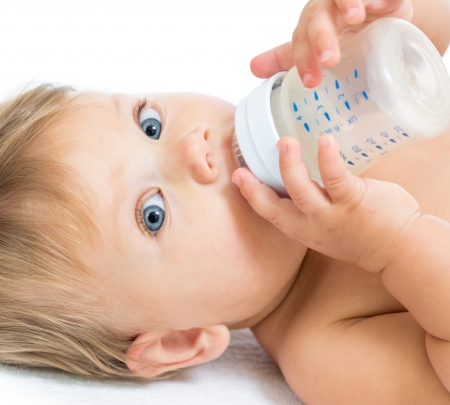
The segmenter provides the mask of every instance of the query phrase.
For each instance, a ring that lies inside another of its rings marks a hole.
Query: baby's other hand
[[[301,158],[300,146],[297,140],[291,137],[284,137],[277,143],[280,154],[280,169],[283,181],[290,198],[284,198],[277,195],[273,189],[262,183],[247,169],[237,169],[233,175],[233,180],[240,188],[242,194],[256,212],[288,236],[298,240],[308,247],[336,259],[352,262],[371,272],[381,271],[389,262],[391,253],[398,235],[402,232],[420,216],[419,206],[415,199],[402,188],[392,183],[354,176],[346,167],[339,154],[339,143],[331,136],[323,134],[319,140],[319,154],[318,161],[324,189],[311,179],[308,171]]]
[[[321,81],[320,65],[328,67],[336,65],[340,60],[339,36],[350,35],[364,27],[367,23],[376,19],[389,16],[396,17],[411,21],[413,14],[413,8],[410,0],[310,0],[303,9],[297,26],[294,31],[292,38],[292,42],[286,43],[255,57],[251,62],[251,70],[255,76],[263,78],[269,77],[280,71],[287,70],[296,65],[300,76],[305,86],[310,88],[318,85]]]

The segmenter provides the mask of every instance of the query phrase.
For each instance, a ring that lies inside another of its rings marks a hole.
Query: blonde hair
[[[103,302],[91,274],[76,254],[95,239],[97,225],[92,217],[89,202],[73,173],[53,158],[58,152],[57,146],[48,141],[44,148],[45,134],[54,132],[75,109],[87,105],[89,98],[83,93],[74,94],[73,88],[46,84],[26,92],[0,105],[0,363],[57,369],[83,376],[140,378],[132,374],[125,365],[126,351],[133,340],[133,336],[119,336],[99,320],[99,309]]]

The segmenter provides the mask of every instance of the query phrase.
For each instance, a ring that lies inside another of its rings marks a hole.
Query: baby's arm
[[[426,348],[433,367],[446,388],[450,391],[450,228],[449,223],[431,215],[422,215],[400,234],[396,242],[391,248],[391,259],[382,272],[381,276],[384,284],[389,292],[393,295],[404,305],[417,321],[427,332],[426,341]]]
[[[450,224],[433,216],[420,214],[419,207],[415,199],[397,184],[354,176],[348,171],[339,155],[339,146],[334,138],[329,135],[319,138],[319,166],[325,190],[310,179],[306,166],[302,163],[299,144],[294,138],[284,137],[279,141],[280,159],[280,168],[284,183],[291,199],[279,197],[271,188],[260,182],[246,169],[237,169],[232,180],[239,184],[242,193],[254,210],[292,238],[297,239],[309,247],[331,257],[354,263],[366,270],[375,273],[379,272],[386,287],[410,312],[415,319],[427,332],[427,348],[430,359],[442,382],[450,389]]]

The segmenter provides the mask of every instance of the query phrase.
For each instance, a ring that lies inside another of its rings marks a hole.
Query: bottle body
[[[350,171],[357,175],[368,169],[373,164],[397,150],[416,142],[438,135],[448,125],[450,118],[450,79],[439,54],[427,37],[411,24],[399,19],[387,18],[377,20],[341,44],[342,61],[336,66],[322,71],[322,83],[313,89],[304,88],[295,67],[287,73],[282,73],[272,80],[270,95],[270,113],[277,136],[295,136],[302,146],[302,157],[313,179],[320,182],[320,175],[317,163],[317,139],[322,134],[332,134],[340,143],[340,154]],[[240,146],[240,129],[236,124],[236,135]],[[253,134],[253,141],[256,145],[261,140]],[[253,170],[244,153],[244,159],[249,168]],[[279,173],[270,168],[276,178]]]

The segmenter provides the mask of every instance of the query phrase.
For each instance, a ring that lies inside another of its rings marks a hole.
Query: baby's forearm
[[[450,0],[434,0],[430,1],[418,0],[411,0],[414,12],[412,22],[415,25],[425,33],[434,44],[441,54],[443,54],[449,45],[450,39]]]
[[[423,215],[406,229],[399,238],[393,249],[392,259],[382,272],[382,279],[386,287],[408,310],[420,325],[430,334],[441,339],[450,341],[450,223],[429,215]]]

